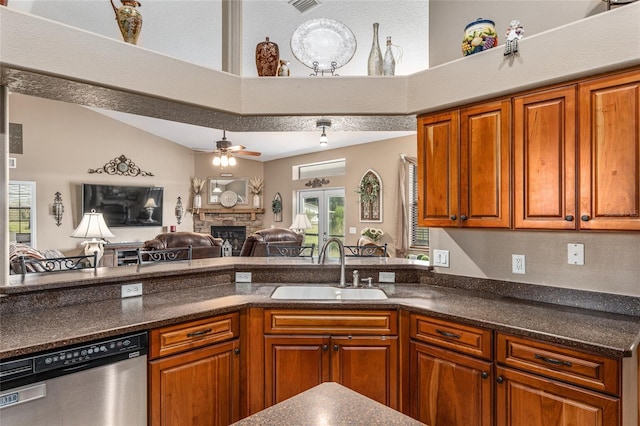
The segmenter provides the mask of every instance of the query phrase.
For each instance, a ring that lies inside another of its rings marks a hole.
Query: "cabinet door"
[[[576,86],[572,86],[550,91],[514,98],[514,228],[519,229],[560,229],[571,230],[577,228],[576,213],[576,166],[577,162],[576,149]]]
[[[579,85],[580,117],[580,229],[629,230],[640,230],[640,72],[631,73],[599,79]]]
[[[412,341],[410,345],[410,397],[411,415],[422,422],[432,426],[492,426],[492,363],[473,358],[453,352]]]
[[[510,145],[511,101],[508,99],[463,109],[460,113],[460,203],[459,214],[461,227],[510,228]]]
[[[265,336],[265,406],[268,407],[329,380],[330,367],[329,362],[329,337],[319,336]]]
[[[239,420],[239,356],[237,352],[239,345],[238,340],[210,346],[149,362],[150,402],[150,424],[156,426],[180,426],[184,425],[201,426],[227,425]]]
[[[422,117],[418,120],[417,136],[418,140],[417,152],[418,176],[418,221],[420,226],[449,227],[458,225],[459,195],[459,115],[457,111]]]
[[[357,392],[392,408],[398,409],[398,348],[397,337],[381,336],[370,337],[362,336],[341,336],[331,338],[331,381],[339,383]]]
[[[619,399],[600,394],[532,375],[501,367],[497,367],[496,371],[498,383],[496,387],[496,426],[567,426],[571,425],[590,426],[615,426],[620,424],[619,416],[620,404]]]

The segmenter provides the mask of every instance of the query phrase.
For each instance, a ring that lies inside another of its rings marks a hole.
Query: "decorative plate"
[[[356,50],[357,43],[354,35],[350,29],[340,22],[332,19],[319,18],[306,21],[295,30],[291,38],[291,48],[296,59],[309,68],[314,69],[314,62],[318,62],[318,70],[331,70],[333,61],[336,68],[344,66],[351,60]]]
[[[235,192],[231,190],[228,190],[223,192],[220,196],[220,204],[224,207],[229,208],[235,206],[238,200],[238,196]]]

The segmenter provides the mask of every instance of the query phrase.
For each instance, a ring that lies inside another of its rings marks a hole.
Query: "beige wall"
[[[163,217],[165,226],[177,225],[174,210],[177,197],[189,198],[189,176],[193,175],[194,160],[190,150],[101,115],[88,109],[75,105],[38,98],[12,94],[10,98],[9,118],[11,123],[20,123],[23,127],[23,154],[11,154],[17,161],[17,169],[10,169],[10,180],[36,181],[37,206],[36,225],[37,236],[36,247],[44,249],[57,248],[68,254],[79,251],[81,240],[68,237],[79,223],[80,185],[86,183],[164,187],[164,204]],[[143,170],[154,173],[153,177],[128,177],[87,173],[89,168],[99,168],[112,159],[121,155],[127,156]],[[152,238],[162,231],[161,227],[111,228],[115,236],[111,241],[142,241]],[[65,209],[61,226],[57,227],[50,212],[56,190],[61,192]],[[191,218],[187,215],[178,230],[192,230]]]
[[[450,268],[436,268],[439,273],[480,277],[593,291],[640,296],[640,233],[588,232],[584,231],[564,232],[542,232],[483,230],[435,229],[431,231],[431,249],[450,250]],[[584,243],[585,266],[568,265],[567,247],[569,243]],[[511,254],[525,254],[525,275],[512,274],[511,269]]]
[[[267,226],[287,227],[291,224],[294,210],[294,191],[311,189],[305,186],[309,179],[292,181],[292,166],[342,158],[346,159],[346,175],[326,177],[331,182],[322,188],[345,188],[345,228],[347,244],[355,244],[361,230],[365,227],[373,226],[382,229],[385,233],[381,242],[388,243],[392,252],[396,238],[396,217],[398,174],[401,153],[411,156],[416,156],[416,145],[415,136],[409,136],[325,151],[319,153],[286,158],[265,163],[264,167],[266,204],[268,209],[276,192],[281,193],[283,200],[283,222],[273,223],[273,214],[267,214]],[[359,222],[358,197],[357,190],[360,179],[369,168],[375,170],[381,177],[383,184],[383,223],[370,222]],[[354,235],[348,234],[349,227],[355,227],[358,232]]]
[[[503,46],[507,29],[512,19],[517,19],[521,21],[525,31],[525,38],[578,20],[605,11],[607,3],[600,0],[497,0],[490,1],[482,0],[430,0],[429,38],[430,42],[429,57],[429,66],[433,67],[462,57],[461,44],[464,33],[464,28],[471,22],[480,17],[494,20],[499,44]],[[502,50],[504,46],[497,47]]]

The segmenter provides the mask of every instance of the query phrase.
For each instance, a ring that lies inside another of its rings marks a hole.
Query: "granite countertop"
[[[234,424],[239,426],[260,425],[269,425],[273,426],[284,425],[395,425],[425,425],[414,419],[334,382],[325,382],[297,395],[252,415]]]
[[[640,317],[615,314],[477,293],[466,290],[422,284],[399,284],[382,286],[390,299],[377,301],[337,300],[328,301],[274,300],[269,297],[278,284],[254,284],[221,284],[159,292],[126,299],[111,299],[50,309],[26,311],[4,316],[0,322],[0,357],[5,358],[81,343],[100,338],[149,329],[234,311],[249,307],[319,309],[406,309],[412,312],[484,327],[561,344],[618,358],[631,356],[640,339]]]

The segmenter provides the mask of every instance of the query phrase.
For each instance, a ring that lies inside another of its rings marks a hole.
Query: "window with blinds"
[[[410,226],[410,243],[411,247],[428,248],[429,244],[429,227],[422,227],[418,226],[418,207],[417,200],[418,196],[417,185],[417,165],[409,163],[408,177],[409,199],[408,197],[409,204]]]
[[[20,243],[33,244],[34,221],[33,212],[34,214],[35,183],[29,182],[10,182],[8,194],[9,195],[8,202],[9,225],[10,239]]]

